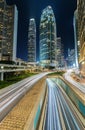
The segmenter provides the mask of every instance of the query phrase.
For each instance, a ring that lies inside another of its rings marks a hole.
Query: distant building
[[[61,38],[59,37],[57,38],[57,42],[56,47],[57,45],[56,50],[56,59],[57,65],[55,66],[60,67],[61,67]]]
[[[56,67],[64,67],[65,66],[64,53],[64,48],[61,42],[61,37],[59,37],[57,38],[57,42],[56,47],[57,45],[56,50],[56,63],[57,61]]]
[[[21,58],[17,58],[16,61],[16,65],[23,66],[27,66],[28,63],[22,59]]]
[[[29,23],[28,36],[28,62],[36,62],[36,26],[35,19],[33,18],[31,19],[30,19]]]
[[[56,66],[56,56],[55,52],[56,42],[56,23],[54,14],[51,6],[47,6],[42,12],[40,22],[40,62],[42,66],[46,67],[53,66],[53,67]]]
[[[80,41],[78,39],[78,51],[77,49],[78,53],[78,66],[79,68],[79,64],[80,52]]]
[[[65,45],[61,44],[61,67],[65,67],[65,63],[64,52],[64,46]]]
[[[67,62],[67,66],[70,67],[75,67],[75,49],[68,49],[68,53]]]
[[[6,0],[0,0],[0,60],[2,60],[11,61],[9,60],[15,61],[16,59],[16,54],[17,38],[17,27],[18,21],[17,23],[18,18],[18,14],[16,6],[8,6],[5,1]]]
[[[78,5],[77,3],[78,11],[78,31],[79,35],[80,47],[80,53],[79,62],[79,66],[82,74],[83,73],[85,76],[85,0],[78,0]]]

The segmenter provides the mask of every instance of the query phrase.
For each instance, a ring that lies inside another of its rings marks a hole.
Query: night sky
[[[41,13],[44,8],[49,5],[53,7],[52,8],[54,12],[56,20],[57,30],[57,36],[61,37],[62,41],[62,45],[63,43],[64,45],[65,58],[67,55],[67,49],[69,48],[73,49],[74,47],[74,39],[73,22],[73,17],[74,11],[76,8],[76,6],[77,0],[7,0],[7,3],[11,5],[14,4],[16,4],[19,12],[18,30],[18,38],[17,53],[17,57],[21,58],[25,60],[27,60],[27,49],[28,35],[28,31],[29,19],[31,18],[35,18],[36,22],[37,34],[37,62],[39,59],[39,29],[40,19]]]

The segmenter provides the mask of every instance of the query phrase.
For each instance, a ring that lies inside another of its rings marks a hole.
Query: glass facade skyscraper
[[[28,62],[36,62],[36,26],[35,19],[33,18],[31,19],[30,19],[29,23],[28,36]]]
[[[17,10],[15,6],[8,6],[5,1],[6,0],[0,0],[0,60],[4,60],[8,61],[11,60],[15,60],[16,58],[16,46],[17,42],[16,44],[17,40],[17,24],[16,24],[18,16],[17,15]],[[15,18],[16,16],[16,20]]]
[[[51,6],[47,6],[42,12],[40,22],[40,61],[41,65],[45,67],[46,65],[46,67],[51,66],[55,66],[56,62],[55,48],[56,46],[56,26],[55,17]]]

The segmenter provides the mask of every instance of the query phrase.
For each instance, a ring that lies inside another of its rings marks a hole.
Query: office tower
[[[78,69],[78,64],[79,54],[78,56],[79,51],[78,40],[78,12],[77,9],[74,13],[74,19],[73,23],[74,27],[74,35],[75,49],[75,65]]]
[[[76,15],[77,13],[76,17],[77,15],[76,20],[77,18],[76,23],[77,26],[76,29],[77,27],[76,32],[77,33],[76,38],[78,40],[77,44],[78,42],[78,51],[77,49],[78,53],[78,68],[79,66],[80,53],[80,43],[79,39],[80,41],[79,36],[79,29],[78,25],[79,27],[78,22],[79,24],[78,20],[79,22],[78,18],[79,14],[78,13],[78,8],[79,0],[77,0],[77,4]]]
[[[56,55],[57,67],[61,67],[61,37],[58,37],[56,41],[57,41],[56,48]]]
[[[57,42],[56,46],[57,44],[56,51],[56,57],[57,67],[64,67],[65,63],[64,56],[64,48],[62,43],[61,42],[61,37],[57,37]]]
[[[65,63],[64,52],[64,46],[61,42],[61,67],[65,67]]]
[[[36,26],[35,19],[33,18],[29,20],[29,24],[28,35],[28,62],[36,62]]]
[[[78,5],[77,3],[78,9],[78,31],[79,35],[78,33],[79,37],[80,47],[80,52],[79,65],[81,72],[82,73],[85,75],[85,0],[78,0]]]
[[[75,49],[68,49],[68,59],[67,57],[68,63],[68,67],[75,67]]]
[[[15,61],[16,61],[17,55],[16,57],[17,53],[17,38],[18,24],[18,11],[16,6],[14,6],[14,26],[13,39],[13,53],[12,60]]]
[[[47,6],[42,12],[40,22],[40,62],[42,66],[47,67],[52,66],[56,66],[56,57],[55,53],[56,41],[56,26],[55,17],[51,6]]]
[[[0,0],[0,60],[10,61],[11,60],[15,61],[16,59],[16,52],[17,36],[17,25],[18,13],[16,7],[17,6],[8,6],[5,1],[6,0]]]

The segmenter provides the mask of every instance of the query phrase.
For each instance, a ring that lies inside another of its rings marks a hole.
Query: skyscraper
[[[64,44],[61,44],[61,67],[65,67],[65,63],[64,52]]]
[[[85,0],[78,0],[78,6],[77,4],[78,8],[78,33],[79,33],[78,37],[79,35],[78,39],[80,43],[80,52],[79,65],[81,72],[82,73],[83,73],[85,77]]]
[[[12,60],[15,61],[16,59],[16,52],[17,36],[17,22],[18,14],[17,10],[15,6],[8,6],[5,1],[6,0],[0,0],[0,60],[4,60],[8,61]]]
[[[75,49],[72,49],[68,48],[68,59],[67,57],[68,63],[68,67],[75,67]]]
[[[56,58],[55,60],[56,56],[55,54],[56,40],[56,26],[55,17],[51,6],[47,6],[42,12],[41,16],[40,25],[40,62],[42,66],[47,66],[45,67],[51,66],[55,66],[56,62]]]
[[[57,42],[56,53],[56,57],[57,67],[64,67],[65,66],[64,53],[64,48],[62,43],[61,42],[61,37],[57,37]]]
[[[73,21],[74,25],[74,35],[75,47],[75,65],[78,69],[78,13],[77,9],[74,13],[74,23]]]
[[[29,20],[29,24],[28,35],[28,62],[36,62],[36,26],[35,19],[33,18]]]
[[[57,39],[57,43],[56,46],[57,44],[56,51],[56,55],[57,67],[61,67],[61,37],[58,37]]]
[[[17,55],[16,57],[17,53],[17,38],[18,24],[18,11],[16,6],[14,6],[14,26],[13,39],[13,55],[12,60],[15,61],[16,61]]]

